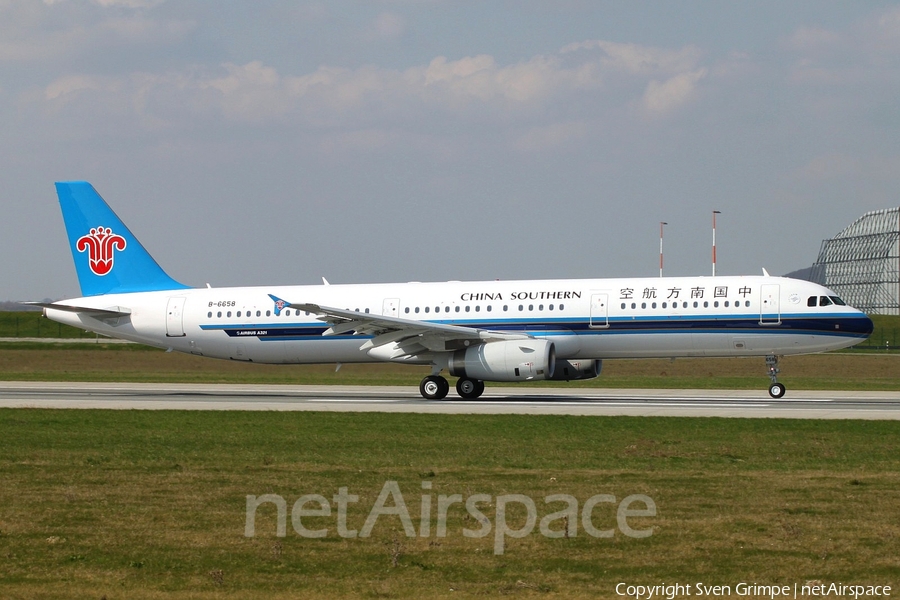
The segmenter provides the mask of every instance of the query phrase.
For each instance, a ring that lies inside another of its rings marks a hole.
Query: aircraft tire
[[[769,388],[769,393],[772,398],[782,398],[787,390],[784,385],[780,383],[772,383]]]
[[[421,394],[425,399],[432,400],[440,400],[446,397],[449,392],[449,384],[444,377],[432,375],[424,378],[420,383],[419,389]]]
[[[478,380],[467,378],[461,378],[457,381],[456,388],[458,395],[465,399],[474,399],[480,397],[484,390],[484,382]]]

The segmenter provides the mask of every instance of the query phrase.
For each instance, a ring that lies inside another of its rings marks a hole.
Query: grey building
[[[865,213],[832,239],[823,241],[817,261],[812,267],[809,279],[825,285],[839,294],[847,303],[870,314],[900,315],[900,207]]]

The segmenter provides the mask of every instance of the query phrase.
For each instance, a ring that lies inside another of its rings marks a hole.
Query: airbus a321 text
[[[455,282],[333,285],[207,288],[192,288],[175,281],[167,275],[88,182],[60,182],[56,186],[83,297],[51,303],[40,303],[47,318],[104,335],[196,355],[241,361],[278,364],[388,362],[431,366],[431,373],[422,380],[419,391],[426,399],[444,399],[451,387],[442,372],[458,378],[455,389],[462,398],[479,398],[487,381],[577,380],[599,376],[603,358],[764,356],[771,381],[769,395],[781,398],[786,388],[777,380],[779,356],[822,352],[856,345],[872,332],[873,322],[863,313],[845,304],[833,291],[808,281],[768,276],[742,276]]]

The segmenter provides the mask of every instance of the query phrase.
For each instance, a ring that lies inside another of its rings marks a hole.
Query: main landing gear
[[[766,358],[767,371],[771,381],[769,388],[769,393],[772,398],[780,398],[784,396],[786,390],[785,386],[777,381],[777,375],[780,371],[777,366],[778,362],[778,357],[774,355],[768,355]]]
[[[421,395],[426,399],[431,400],[440,400],[446,397],[449,392],[450,386],[447,380],[443,377],[439,375],[431,375],[424,378],[421,382],[419,387]],[[474,399],[480,397],[484,391],[485,386],[483,381],[463,377],[459,379],[456,385],[456,389],[459,396],[465,399]]]

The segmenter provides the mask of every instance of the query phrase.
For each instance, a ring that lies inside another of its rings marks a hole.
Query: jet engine
[[[602,368],[602,360],[596,359],[573,359],[569,360],[557,360],[553,376],[549,379],[571,381],[569,380],[589,379],[594,378],[599,376]]]
[[[478,380],[511,382],[518,381],[549,379],[553,377],[556,362],[554,344],[546,340],[525,339],[517,340],[489,342],[453,352],[448,364],[449,373],[453,376]]]

